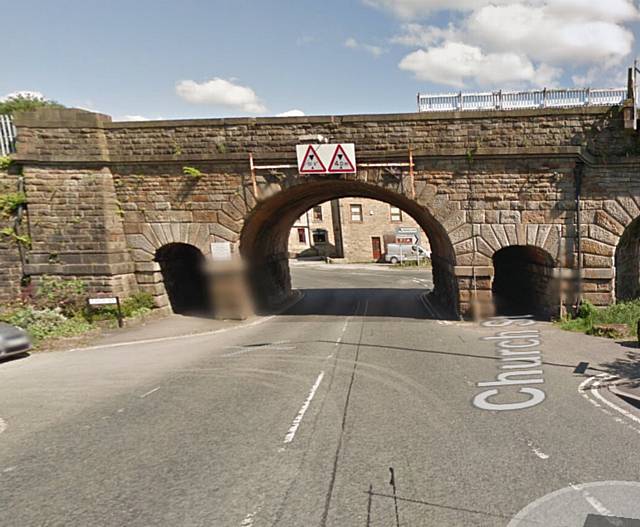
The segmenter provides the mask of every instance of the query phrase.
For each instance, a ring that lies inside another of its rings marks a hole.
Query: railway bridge
[[[221,306],[234,288],[216,287],[213,301],[204,293],[220,273],[203,271],[215,250],[226,245],[234,258],[247,266],[246,286],[260,307],[280,305],[291,293],[287,253],[288,230],[299,215],[314,205],[336,198],[358,196],[382,200],[402,209],[418,221],[429,237],[433,255],[434,299],[453,317],[466,317],[478,312],[527,310],[550,318],[584,298],[599,306],[638,296],[640,287],[640,143],[633,125],[633,101],[621,105],[372,115],[115,122],[108,116],[75,109],[42,109],[15,115],[16,149],[10,171],[0,173],[3,188],[23,188],[29,201],[19,229],[31,237],[29,247],[5,235],[0,244],[0,301],[15,297],[25,276],[37,282],[44,275],[83,278],[94,293],[125,295],[141,290],[153,293],[159,306],[184,311]],[[333,143],[355,143],[358,165],[356,174],[300,175],[296,163],[296,145],[321,135]]]

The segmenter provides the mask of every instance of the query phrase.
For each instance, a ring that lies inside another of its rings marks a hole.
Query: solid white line
[[[157,387],[141,395],[140,398],[144,398],[159,390],[160,388],[161,387]]]
[[[283,442],[286,444],[292,442],[299,426],[324,376],[324,371],[322,371],[317,378],[315,382],[310,391],[308,396],[294,420],[285,437]]]
[[[67,351],[83,351],[101,349],[107,349],[139,344],[145,344],[178,340],[193,337],[197,337],[214,335],[227,332],[233,330],[242,329],[256,326],[275,318],[275,314],[247,324],[232,326],[211,331],[191,334],[166,337],[161,337],[149,339],[139,340],[117,343],[93,346],[81,348],[75,348]]]
[[[640,418],[624,409],[612,403],[606,399],[596,389],[591,391],[592,394],[602,402],[608,406],[634,422],[640,424]],[[595,381],[593,385],[597,389],[600,385],[600,381]]]

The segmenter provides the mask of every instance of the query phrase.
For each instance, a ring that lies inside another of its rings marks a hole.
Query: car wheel
[[[397,264],[399,260],[397,259],[399,258],[393,257],[390,259],[390,263],[395,264]]]

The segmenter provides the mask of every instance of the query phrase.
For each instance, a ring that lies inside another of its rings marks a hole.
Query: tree
[[[19,93],[11,94],[0,100],[0,114],[11,114],[18,111],[24,111],[44,107],[62,108],[64,106],[55,101],[46,99],[40,93],[26,92],[17,92]]]

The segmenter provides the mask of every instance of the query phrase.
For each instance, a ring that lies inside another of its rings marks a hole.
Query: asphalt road
[[[625,349],[609,341],[561,332],[547,324],[536,323],[543,359],[542,372],[545,400],[533,407],[511,411],[488,411],[471,404],[483,389],[477,383],[495,381],[501,364],[492,337],[505,328],[436,320],[420,298],[431,285],[428,271],[306,265],[293,268],[294,285],[305,290],[305,296],[286,313],[212,334],[86,350],[35,354],[0,366],[0,526],[376,526],[447,526],[584,525],[588,514],[638,518],[634,484],[613,484],[640,480],[640,417],[605,390],[596,390],[609,404],[595,397],[589,386],[606,382],[605,372],[615,372],[625,359]],[[597,369],[573,373],[580,360]]]

